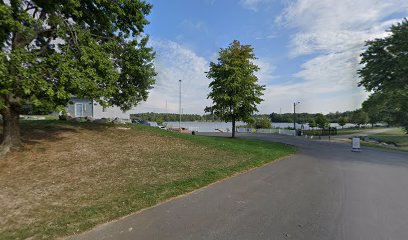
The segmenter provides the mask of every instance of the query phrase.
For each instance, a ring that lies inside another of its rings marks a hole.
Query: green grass
[[[381,133],[370,135],[370,138],[380,142],[383,142],[389,144],[395,144],[398,149],[407,150],[408,150],[408,134],[404,134],[406,133],[401,129],[395,128],[382,133]]]
[[[394,151],[401,151],[405,152],[408,151],[408,149],[406,149],[390,146],[382,145],[377,143],[362,141],[361,144],[362,146],[369,147],[377,148],[385,150]],[[346,141],[351,143],[351,140],[348,141]]]
[[[337,135],[346,135],[359,134],[364,133],[365,129],[352,129],[348,128],[346,129],[338,129],[337,131]]]
[[[3,196],[0,200],[2,211],[0,218],[0,239],[51,239],[84,231],[102,223],[107,222],[159,203],[173,197],[189,192],[238,173],[260,166],[294,153],[296,149],[287,145],[264,141],[187,135],[139,125],[127,125],[129,130],[116,128],[118,126],[83,123],[70,123],[55,121],[27,121],[22,123],[23,137],[27,144],[23,150],[9,154],[5,159],[0,159],[0,188]]]
[[[43,120],[37,120],[35,121],[54,120],[58,120],[58,116],[54,115],[20,115],[23,117],[30,117],[37,118],[35,117],[42,118],[46,118]]]

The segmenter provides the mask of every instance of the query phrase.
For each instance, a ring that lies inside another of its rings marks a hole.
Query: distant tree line
[[[392,125],[392,121],[391,123],[386,116],[374,111],[366,111],[364,108],[352,111],[330,113],[326,114],[316,113],[317,114],[305,113],[297,113],[296,123],[301,124],[309,123],[310,127],[327,128],[330,123],[338,123],[341,127],[349,123],[355,124],[359,126],[369,124],[376,125],[374,124],[382,122]],[[270,114],[255,114],[247,123],[246,127],[255,128],[270,128],[272,123],[293,123],[293,113],[286,113],[282,114],[274,113]],[[161,124],[164,122],[175,122],[179,121],[179,114],[169,113],[159,113],[150,112],[146,113],[131,114],[131,119],[136,119],[155,122]],[[223,120],[214,115],[208,114],[201,115],[197,114],[183,114],[181,120],[184,121],[224,121]]]
[[[156,122],[160,124],[164,122],[175,122],[179,121],[180,117],[180,115],[179,114],[169,113],[159,113],[149,112],[147,113],[142,113],[132,114],[130,115],[131,119],[138,119],[148,121]],[[183,114],[181,119],[183,122],[190,121],[220,121],[222,120],[214,115],[208,114],[203,115],[195,114]]]
[[[312,127],[327,128],[329,123],[338,123],[341,127],[349,123],[354,124],[359,126],[369,124],[373,126],[378,123],[386,123],[392,125],[392,123],[385,115],[381,115],[377,112],[366,109],[363,104],[363,108],[352,111],[330,113],[326,114],[316,113],[317,114],[303,113],[296,113],[296,122],[300,124],[305,123],[309,123],[309,126]],[[293,122],[293,113],[287,113],[281,114],[275,113],[271,113],[269,116],[272,122]],[[258,115],[254,117],[264,117],[267,115]]]
[[[363,104],[363,108],[352,111],[330,113],[326,114],[316,113],[317,114],[305,113],[296,113],[296,122],[299,124],[305,123],[309,123],[309,127],[315,127],[324,128],[323,126],[327,125],[327,127],[329,123],[337,123],[341,126],[344,126],[348,123],[354,124],[359,126],[369,124],[373,126],[378,123],[385,123],[389,125],[399,126],[396,124],[385,114],[381,114],[381,112],[373,111],[372,112],[371,107],[368,103]],[[274,113],[268,114],[270,115],[265,114],[255,115],[254,118],[260,118],[269,117],[272,122],[293,122],[293,113],[286,113],[282,114]]]
[[[324,115],[328,122],[335,123],[339,123],[340,119],[344,119],[345,118],[351,120],[355,111],[348,111],[344,112],[340,112],[330,113]],[[287,113],[281,114],[275,113],[271,113],[269,116],[272,122],[293,122],[293,113]],[[316,114],[308,113],[296,113],[296,119],[298,123],[308,123],[317,118],[320,114],[321,113],[314,113]],[[264,115],[259,115],[262,116],[266,116]]]

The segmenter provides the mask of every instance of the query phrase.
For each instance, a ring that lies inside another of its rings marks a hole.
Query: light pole
[[[296,105],[300,104],[299,100],[298,102],[294,102],[293,107],[294,105],[294,120],[293,124],[295,132],[296,132]]]
[[[179,128],[181,133],[181,121],[182,115],[181,117],[182,112],[181,114],[182,109],[181,100],[181,88],[182,80],[179,80]]]

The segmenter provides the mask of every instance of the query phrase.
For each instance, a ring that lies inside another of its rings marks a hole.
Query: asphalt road
[[[349,144],[335,143],[301,138],[253,134],[240,136],[283,142],[297,146],[299,150],[297,154],[283,160],[212,185],[208,187],[114,222],[102,225],[86,233],[71,238],[73,239],[227,239],[342,239],[347,240],[362,239],[401,240],[408,239],[408,153],[367,148],[360,152],[351,152]]]

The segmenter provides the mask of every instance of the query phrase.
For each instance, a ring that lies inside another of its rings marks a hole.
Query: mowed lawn
[[[71,123],[54,121],[23,122],[22,130],[25,147],[20,151],[10,153],[0,161],[0,239],[48,239],[74,234],[158,203],[175,196],[188,192],[229,176],[283,157],[295,152],[294,148],[283,144],[251,140],[185,135],[149,127],[131,125],[128,130],[122,126],[101,125],[86,123]]]
[[[345,135],[358,134],[363,133],[367,130],[365,129],[355,128],[349,129],[351,128],[346,128],[342,129],[338,129],[337,131],[337,135]]]
[[[390,144],[395,144],[395,146],[399,149],[408,151],[408,134],[404,134],[406,133],[400,128],[393,128],[384,132],[371,135],[369,137],[378,141],[383,142]]]

